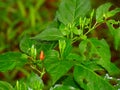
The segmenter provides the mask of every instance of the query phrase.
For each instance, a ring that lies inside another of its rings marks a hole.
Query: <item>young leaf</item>
[[[61,31],[56,28],[48,28],[46,29],[41,33],[34,37],[33,38],[33,39],[44,40],[49,41],[53,41],[63,39],[63,36],[61,32],[59,32]]]
[[[62,1],[59,7],[59,10],[58,10],[56,15],[59,21],[66,25],[67,24],[73,23],[74,22],[78,20],[79,20],[80,17],[83,17],[90,11],[91,7],[90,0],[62,0]]]
[[[97,22],[101,22],[105,19],[113,16],[117,13],[120,12],[120,8],[117,8],[113,10],[109,11],[109,10],[112,5],[111,3],[106,3],[102,5],[97,8],[96,13],[96,20]]]
[[[33,46],[31,45],[35,45],[35,40],[31,40],[29,36],[25,36],[21,41],[19,47],[20,45],[20,50],[25,53],[27,54],[31,54],[29,52],[29,49]]]
[[[19,52],[6,52],[8,53],[4,53],[0,55],[0,71],[6,71],[11,70],[16,67],[19,66],[23,66],[27,61],[27,56]]]
[[[112,5],[111,3],[106,3],[102,5],[97,8],[96,13],[96,21],[98,22],[102,22],[105,17],[106,13],[108,13],[109,9]]]
[[[108,17],[112,17],[113,16],[119,12],[120,12],[120,8],[115,8],[115,9],[110,11],[107,13],[106,14],[107,19]]]
[[[70,40],[66,40],[66,46],[63,53],[63,58],[64,58],[68,57],[66,56],[69,55],[70,51],[71,53],[72,45],[72,41]]]
[[[0,81],[0,90],[14,90],[12,86],[8,83],[4,81]]]
[[[92,71],[88,68],[86,68],[86,67],[82,65],[77,65],[79,66],[75,66],[74,73],[74,77],[76,81],[80,86],[81,87],[85,90],[116,90],[116,89],[101,77],[96,74],[96,73]],[[98,82],[100,83],[97,83]]]
[[[47,71],[50,75],[52,79],[52,85],[54,85],[56,81],[62,77],[63,75],[67,73],[69,69],[73,66],[73,63],[66,60],[60,60],[59,55],[60,54],[56,51],[48,51],[48,54],[47,52],[46,57],[44,61],[44,64]]]

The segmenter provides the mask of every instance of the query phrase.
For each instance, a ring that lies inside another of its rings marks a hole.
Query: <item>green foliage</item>
[[[117,50],[120,44],[120,34],[119,36],[120,32],[119,22],[120,23],[119,21],[112,20],[108,20],[110,21],[107,21],[107,25],[109,29],[112,36],[113,36],[115,49]],[[118,28],[116,28],[112,25],[118,25]]]
[[[42,32],[34,37],[31,38],[27,36],[22,39],[20,43],[20,49],[24,54],[17,52],[10,52],[0,55],[0,71],[5,71],[12,70],[17,66],[21,67],[25,65],[30,68],[30,71],[34,72],[27,76],[27,79],[16,82],[15,90],[19,90],[23,89],[25,90],[29,89],[34,90],[43,90],[47,88],[47,90],[103,90],[118,90],[120,86],[119,80],[118,76],[120,75],[120,69],[115,65],[111,61],[111,55],[110,46],[106,39],[99,39],[92,36],[93,32],[97,28],[102,24],[106,24],[110,32],[114,39],[115,50],[117,50],[119,46],[120,39],[119,35],[120,27],[116,28],[115,29],[114,24],[119,25],[119,21],[117,22],[112,18],[115,14],[119,12],[120,8],[116,8],[112,10],[109,10],[112,5],[111,3],[107,3],[102,5],[95,10],[90,10],[91,6],[89,0],[62,0],[57,12],[56,17],[52,24],[51,24]],[[30,11],[30,17],[31,25],[33,28],[36,24],[34,15],[33,15],[36,9],[33,9],[33,6],[30,5],[29,9]],[[17,0],[22,15],[25,16],[24,6],[22,6],[21,2]],[[39,2],[37,8],[41,2]],[[94,16],[97,18],[94,20]],[[48,78],[45,81],[44,78]],[[8,88],[9,85],[6,84]],[[4,87],[4,85],[0,87]]]
[[[36,90],[43,90],[43,86],[44,86],[42,79],[37,75],[35,73],[31,73],[29,77],[25,80],[17,81],[16,83],[15,90],[29,90],[27,89]]]
[[[39,39],[49,41],[58,40],[63,39],[63,36],[61,32],[56,28],[50,28],[43,31],[43,32],[33,38],[34,39]]]
[[[66,86],[70,86],[76,88],[74,89],[79,89],[79,85],[77,85],[75,79],[74,79],[72,74],[69,74],[66,79],[62,82],[62,85]]]
[[[13,87],[8,83],[4,81],[0,81],[0,90],[13,90]]]
[[[120,12],[120,8],[115,8],[115,9],[110,11],[110,7],[113,5],[110,3],[106,3],[102,5],[98,8],[97,7],[96,14],[96,21],[98,22],[102,22],[108,18],[113,16],[117,13]]]
[[[28,54],[29,54],[30,48],[33,47],[31,46],[35,44],[35,41],[30,39],[30,37],[26,36],[21,40],[20,45],[20,50],[25,53]]]
[[[17,81],[16,82],[15,90],[27,90],[28,88],[28,86],[22,81],[23,82]]]
[[[27,62],[27,56],[26,55],[19,52],[6,52],[8,53],[1,54],[0,57],[0,65],[1,63],[0,67],[0,71],[6,71],[11,70],[16,67],[20,67],[25,65]]]
[[[32,37],[27,36],[23,37],[23,38],[20,42],[20,46],[19,44],[20,48],[20,50],[28,55],[34,57],[35,59],[37,55],[34,54],[40,53],[41,50],[46,51],[55,47],[56,46],[56,42],[48,41],[37,40],[35,39],[36,40],[32,39],[30,38]]]
[[[66,25],[69,24],[74,23],[80,18],[78,17],[83,17],[87,14],[91,7],[90,2],[91,1],[85,0],[80,1],[82,0],[62,0],[62,1],[57,12],[57,15],[56,15],[59,21]]]
[[[105,40],[98,40],[94,38],[92,38],[81,42],[79,46],[80,52],[82,56],[84,59],[84,61],[90,60],[95,62],[96,64],[100,65],[106,69],[109,73],[110,75],[115,74],[113,75],[118,74],[120,73],[120,72],[119,68],[118,70],[117,67],[113,66],[111,62],[110,61],[111,56],[109,47]]]
[[[42,79],[37,75],[33,73],[28,77],[27,82],[26,82],[29,87],[30,88],[34,90],[43,90],[44,85]]]
[[[46,58],[44,64],[45,62],[45,67],[47,71],[51,76],[52,80],[52,85],[54,85],[56,81],[62,77],[63,75],[67,73],[69,69],[73,66],[72,62],[68,62],[70,61],[63,59],[65,60],[61,60],[59,57],[59,55],[57,51],[49,51],[47,54]]]
[[[82,65],[77,65],[79,66],[75,66],[74,75],[75,79],[80,86],[85,90],[95,90],[99,89],[100,90],[105,90],[103,89],[108,90],[117,90],[113,88],[108,82],[103,79],[105,78],[102,78],[88,68],[87,68]],[[100,83],[97,83],[98,82]]]

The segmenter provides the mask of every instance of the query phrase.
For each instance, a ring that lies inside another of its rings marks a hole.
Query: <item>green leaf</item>
[[[109,29],[111,35],[114,36],[115,34],[115,29],[112,24],[116,24],[116,21],[114,20],[108,20],[106,23]]]
[[[65,25],[68,24],[72,23],[78,20],[79,20],[80,17],[83,17],[90,11],[91,7],[90,0],[62,0],[61,4],[60,5],[56,15],[59,21],[65,24]]]
[[[73,60],[72,61],[74,60],[80,63],[84,60],[83,59],[82,56],[79,55],[75,53],[71,53],[69,54],[68,54],[66,58],[69,60]]]
[[[15,90],[29,90],[27,89],[34,90],[43,90],[44,85],[42,79],[40,78],[41,77],[36,74],[32,72],[33,73],[29,74],[30,75],[26,78],[25,79],[21,79],[21,80],[16,82]]]
[[[106,13],[108,13],[109,9],[112,5],[111,3],[106,3],[102,5],[97,8],[96,13],[96,21],[98,22],[102,22],[105,17]]]
[[[27,80],[27,82],[26,82],[30,89],[31,88],[33,90],[43,90],[44,85],[42,79],[40,78],[41,77],[34,73],[31,73]]]
[[[88,54],[85,52],[88,52],[86,51],[90,49],[87,49],[87,45],[88,41],[87,40],[83,40],[79,45],[79,47],[80,53],[84,61],[85,59],[86,61],[86,56],[83,54]]]
[[[103,66],[109,72],[110,75],[112,75],[112,76],[119,76],[120,75],[120,69],[116,65],[110,62],[106,63]],[[102,62],[100,64],[102,64]],[[102,65],[101,66],[102,66]]]
[[[59,50],[62,58],[63,54],[63,53],[66,47],[66,41],[64,40],[59,40]]]
[[[41,52],[42,49],[44,52],[48,52],[47,51],[52,49],[56,47],[57,43],[58,42],[53,41],[49,42],[39,41],[36,43],[36,47],[38,54]]]
[[[14,90],[12,86],[7,82],[4,81],[0,81],[0,90]]]
[[[69,69],[73,66],[73,63],[69,61],[65,60],[61,60],[59,57],[59,53],[57,51],[53,50],[52,51],[48,51],[48,54],[47,52],[46,57],[44,61],[44,64],[47,71],[50,75],[52,79],[52,85],[54,85],[56,81],[60,79],[63,75],[67,73]]]
[[[110,21],[107,21],[107,25],[109,29],[112,36],[113,36],[115,49],[117,50],[120,45],[120,27],[116,28],[112,25],[119,25],[119,21],[112,20],[108,20]]]
[[[101,58],[104,59],[104,61],[109,62],[111,58],[110,49],[107,43],[103,38],[102,40],[99,40],[95,38],[91,38],[91,39],[89,39],[89,41],[92,44],[92,48],[95,48],[91,50],[95,50],[95,52],[98,52],[99,55],[100,55]],[[101,60],[101,61],[103,61]],[[95,49],[96,49],[96,50]]]
[[[77,27],[73,27],[75,28],[72,28],[73,33],[76,35],[81,35],[82,34],[82,30],[78,30]]]
[[[62,33],[64,36],[69,35],[70,34],[70,30],[69,30],[68,26],[67,26],[62,23],[61,23],[59,27],[59,29]]]
[[[101,77],[96,74],[96,73],[92,71],[88,68],[86,68],[86,67],[82,65],[77,65],[79,66],[75,66],[74,73],[74,77],[76,81],[80,86],[81,87],[85,90],[116,90],[116,89]],[[100,83],[97,83],[98,82]]]
[[[111,17],[120,12],[120,8],[115,8],[115,9],[110,11],[107,13],[106,14],[107,19],[109,17]]]
[[[69,55],[70,51],[71,53],[72,47],[72,41],[70,40],[66,40],[66,46],[63,53],[63,58],[64,58],[68,57],[66,56]]]
[[[29,36],[25,36],[21,41],[19,47],[20,45],[20,50],[23,52],[27,54],[30,54],[30,48],[33,46],[31,45],[35,45],[36,41],[35,43],[35,40],[30,39],[30,37]]]
[[[117,30],[116,28],[114,39],[115,50],[116,49],[117,50],[120,45],[120,26]]]
[[[59,32],[61,31],[56,28],[48,28],[46,29],[42,32],[36,36],[34,37],[33,38],[33,39],[37,39],[49,41],[53,41],[63,39],[63,36],[61,32]]]
[[[76,84],[76,81],[74,79],[73,74],[69,74],[67,78],[64,80],[63,80],[62,84],[65,86],[70,86],[76,88],[76,89],[80,88],[78,84]],[[80,90],[81,89],[79,89],[79,90]]]
[[[79,90],[81,89],[77,89],[71,86],[59,85],[55,85],[54,87],[49,90]]]
[[[0,71],[6,71],[11,70],[16,67],[19,66],[21,67],[22,66],[25,64],[26,64],[27,60],[27,56],[19,52],[6,52],[8,53],[4,53],[0,55]]]
[[[106,19],[113,16],[117,13],[120,12],[120,8],[116,8],[110,11],[111,10],[109,10],[112,5],[111,3],[107,3],[103,4],[97,8],[96,13],[96,21],[99,22],[103,22],[104,20],[105,19]]]
[[[59,26],[59,22],[56,20],[55,20],[49,24],[46,29],[53,28],[58,28]]]
[[[108,71],[110,75],[116,75],[120,74],[120,70],[114,65],[112,65],[111,61],[110,63],[111,59],[111,56],[110,49],[107,43],[104,39],[100,40],[94,39],[90,39],[90,41],[92,44],[94,48],[96,48],[97,51],[100,57],[100,61],[99,59],[97,63],[103,67]]]
[[[103,40],[94,39],[96,38],[92,38],[81,42],[79,46],[80,50],[80,52],[84,58],[84,59],[86,62],[89,61],[93,62],[93,61],[96,63],[92,63],[90,64],[94,64],[98,63],[96,64],[100,65],[109,72],[110,75],[118,75],[120,72],[120,70],[114,65],[112,65],[111,61],[110,63],[111,57],[110,50],[108,45],[105,40],[101,39]]]

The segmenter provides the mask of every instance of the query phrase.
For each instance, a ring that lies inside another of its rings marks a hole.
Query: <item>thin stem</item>
[[[45,68],[43,68],[43,69],[40,76],[42,78],[45,73]]]
[[[73,40],[72,44],[73,43],[81,39],[81,37],[76,37],[74,38],[73,38],[72,42]]]
[[[73,37],[73,32],[71,30],[71,40]]]
[[[98,26],[101,25],[96,22],[93,26],[93,27],[88,30],[84,35],[86,35],[93,30]],[[98,24],[98,25],[97,26],[97,24]]]
[[[30,66],[31,68],[36,71],[41,75],[42,72],[41,72],[35,67],[31,65]]]

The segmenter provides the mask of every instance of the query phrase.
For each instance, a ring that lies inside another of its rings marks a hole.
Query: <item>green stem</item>
[[[86,35],[93,30],[98,26],[101,25],[96,22],[93,26],[93,27],[88,30],[84,35]],[[97,24],[98,24],[98,25],[97,26]]]
[[[73,37],[73,32],[71,30],[71,40]]]
[[[41,73],[40,76],[42,78],[45,73],[45,68],[44,67]]]
[[[31,65],[30,66],[31,68],[36,71],[41,75],[41,72],[35,67]]]
[[[41,78],[42,78],[45,73],[45,68],[43,68],[42,72],[35,67],[31,65],[30,67],[34,70],[38,72],[39,73]]]
[[[92,28],[89,29],[88,32],[87,32],[83,35],[86,35],[90,32],[96,28],[101,24],[106,22],[106,18],[104,21],[99,23],[97,22],[96,21]]]
[[[72,43],[73,43],[81,39],[81,37],[75,37],[74,39],[73,37]]]

